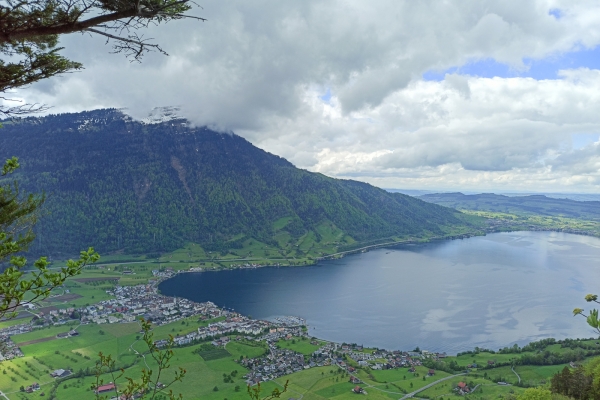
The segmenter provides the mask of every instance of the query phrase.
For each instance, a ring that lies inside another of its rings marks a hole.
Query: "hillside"
[[[600,220],[600,201],[576,201],[568,199],[551,198],[541,195],[518,196],[512,197],[488,193],[472,195],[465,195],[461,193],[438,193],[436,194],[427,194],[417,197],[427,202],[457,209],[498,212],[522,215],[538,215],[564,217],[596,221]]]
[[[88,112],[4,121],[0,133],[0,147],[5,158],[13,155],[19,157],[22,167],[16,176],[24,189],[35,192],[44,191],[48,196],[45,206],[46,214],[36,228],[38,237],[31,250],[36,253],[58,255],[71,254],[92,244],[101,252],[149,253],[175,250],[188,242],[199,243],[206,249],[213,250],[240,247],[244,241],[253,238],[272,245],[282,245],[302,236],[311,235],[316,243],[322,242],[325,236],[338,247],[392,237],[433,236],[469,229],[474,219],[452,210],[397,193],[389,193],[365,183],[349,180],[340,180],[299,169],[284,159],[259,149],[235,134],[218,133],[205,128],[192,128],[183,120],[173,120],[157,123],[139,123],[117,110],[99,110]]]

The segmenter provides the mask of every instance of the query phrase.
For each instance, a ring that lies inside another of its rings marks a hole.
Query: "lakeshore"
[[[301,315],[321,338],[338,342],[355,342],[382,348],[412,348],[419,346],[435,351],[456,353],[477,347],[497,349],[506,345],[521,345],[546,337],[589,337],[591,333],[585,324],[572,324],[571,310],[580,304],[584,295],[595,291],[594,283],[600,279],[596,266],[600,259],[600,239],[559,233],[531,232],[514,232],[487,235],[463,240],[447,241],[374,250],[331,261],[324,261],[314,266],[225,270],[218,273],[195,273],[180,275],[161,284],[159,288],[165,294],[182,296],[198,301],[209,301],[258,318],[268,318],[281,315]]]
[[[48,393],[61,399],[82,398],[91,379],[90,367],[95,361],[94,348],[116,349],[116,357],[128,373],[134,373],[140,364],[146,363],[138,338],[139,318],[152,319],[152,331],[160,348],[167,345],[166,337],[172,334],[176,361],[186,359],[186,365],[198,373],[206,368],[223,368],[224,362],[232,372],[223,380],[209,373],[206,379],[188,384],[188,398],[197,398],[192,393],[209,392],[209,388],[219,387],[233,398],[244,398],[241,386],[261,384],[266,388],[275,388],[289,380],[291,393],[311,393],[301,384],[308,379],[313,385],[320,381],[320,394],[361,394],[373,397],[386,396],[411,397],[418,393],[444,393],[465,395],[484,388],[492,393],[517,393],[525,387],[539,384],[565,365],[572,367],[590,357],[600,355],[600,348],[595,340],[548,340],[522,347],[508,347],[498,352],[480,349],[456,355],[419,349],[388,349],[368,347],[355,343],[341,343],[318,339],[303,318],[290,316],[269,320],[252,319],[237,312],[221,308],[210,302],[201,303],[162,295],[157,292],[157,283],[170,276],[162,276],[153,284],[123,287],[117,285],[110,292],[110,298],[88,306],[47,313],[35,309],[29,310],[34,316],[29,322],[2,327],[0,334],[6,348],[12,348],[13,352],[0,362],[0,368],[10,371],[0,378],[3,394],[7,399],[22,398]],[[505,373],[505,368],[515,367],[529,379],[521,385],[521,376],[515,371],[518,382]],[[554,365],[544,366],[545,359],[538,356],[540,349],[552,351]],[[123,344],[115,348],[109,345],[114,338]],[[538,378],[532,378],[532,371],[540,370]],[[198,370],[198,363],[207,366]]]
[[[576,253],[593,264],[596,239],[583,236],[532,232],[490,235],[470,239],[375,250],[313,266],[290,268],[251,268],[210,273],[166,267],[156,269],[142,263],[125,266],[91,267],[38,307],[22,310],[18,319],[0,323],[0,336],[9,351],[1,365],[8,374],[0,376],[0,388],[7,399],[25,399],[43,392],[56,394],[61,399],[80,399],[91,386],[90,370],[100,349],[114,354],[127,373],[133,374],[145,365],[144,350],[139,340],[139,317],[152,319],[155,338],[162,345],[170,333],[174,336],[177,361],[198,376],[207,378],[180,387],[187,398],[197,398],[196,393],[213,400],[245,398],[244,385],[260,382],[266,391],[280,386],[290,379],[290,397],[314,395],[324,397],[354,395],[358,393],[372,397],[408,396],[431,397],[475,391],[484,397],[521,391],[523,387],[543,384],[560,369],[577,365],[595,356],[599,350],[595,340],[570,340],[569,337],[590,337],[583,321],[573,321],[569,311],[565,311],[569,323],[582,329],[581,334],[557,336],[561,322],[548,328],[548,333],[534,338],[541,345],[527,346],[531,340],[502,342],[491,350],[452,346],[452,337],[427,343],[423,340],[404,345],[379,345],[356,337],[370,338],[378,317],[355,311],[360,322],[350,321],[349,339],[333,340],[319,320],[315,325],[304,313],[282,312],[264,318],[258,314],[245,312],[228,301],[225,308],[216,301],[197,301],[180,296],[172,297],[159,293],[158,287],[180,278],[209,277],[232,281],[233,274],[241,273],[256,277],[263,273],[274,277],[278,283],[257,284],[247,280],[241,285],[265,296],[270,287],[282,291],[292,304],[299,298],[314,300],[324,314],[343,306],[353,308],[352,297],[363,299],[368,290],[383,291],[382,281],[397,289],[391,278],[398,272],[398,263],[385,264],[399,253],[411,255],[413,262],[404,264],[402,278],[423,293],[425,287],[440,287],[437,282],[451,283],[452,276],[465,280],[458,272],[476,264],[478,255],[487,253],[498,260],[502,248],[522,249],[510,257],[511,268],[489,265],[481,271],[487,275],[516,273],[509,282],[516,291],[521,285],[531,291],[535,286],[525,279],[541,265],[546,265],[543,273],[559,274],[549,280],[539,275],[545,286],[555,281],[564,287],[564,274],[568,273],[576,304],[581,303],[582,282],[595,282],[596,278],[579,274],[590,269],[584,264],[561,272],[560,264],[548,264],[548,257],[556,252],[564,263],[566,254]],[[428,271],[423,278],[406,273],[424,269],[423,256],[430,260],[448,260],[435,275]],[[323,301],[315,297],[322,292],[333,293],[336,285],[350,294],[339,303]],[[368,275],[374,276],[384,272],[374,283],[354,275],[360,266],[369,266]],[[426,328],[444,323],[443,328],[452,332],[453,326],[438,315],[437,319],[423,321]],[[459,314],[454,313],[450,321],[464,327]],[[327,271],[334,280],[323,279],[315,271]],[[401,335],[409,335],[411,327],[405,320]],[[505,301],[523,302],[518,298],[502,299],[498,307],[505,307]],[[467,282],[467,293],[475,293],[478,287]],[[208,281],[209,286],[225,291],[231,290]],[[460,266],[459,259],[466,255],[470,263]],[[387,313],[386,304],[378,304],[378,312]],[[283,272],[291,275],[285,280],[276,277]],[[553,361],[536,357],[548,353]],[[337,323],[335,312],[327,317]],[[437,297],[449,292],[436,290]],[[404,305],[409,309],[415,305],[409,301]],[[420,295],[418,304],[427,304]],[[551,337],[558,340],[539,341]],[[472,275],[473,283],[480,278]],[[454,294],[463,292],[455,287]],[[348,263],[356,259],[355,267]]]

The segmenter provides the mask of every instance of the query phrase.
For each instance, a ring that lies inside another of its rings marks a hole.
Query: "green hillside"
[[[183,119],[154,124],[146,124],[134,121],[117,110],[98,110],[89,112],[5,121],[0,132],[0,147],[5,158],[13,155],[19,157],[22,167],[16,176],[25,190],[47,193],[44,215],[36,229],[38,237],[30,250],[35,253],[60,256],[72,254],[92,244],[101,252],[147,253],[172,251],[190,243],[199,243],[206,251],[219,251],[246,246],[249,239],[255,239],[266,245],[278,247],[294,243],[301,252],[315,243],[329,246],[332,251],[388,238],[427,237],[470,231],[481,222],[478,218],[397,193],[390,193],[362,182],[335,179],[296,168],[284,159],[259,149],[235,134],[214,132],[206,128],[191,128]],[[308,238],[302,250],[303,238]]]
[[[596,221],[600,221],[600,201],[578,201],[567,199],[551,198],[543,195],[509,196],[487,193],[471,195],[467,195],[460,193],[437,193],[435,194],[427,194],[417,197],[424,201],[461,210],[470,210],[507,213],[525,216],[537,215],[562,217]]]

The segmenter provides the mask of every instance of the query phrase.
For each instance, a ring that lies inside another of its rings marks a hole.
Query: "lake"
[[[582,317],[574,318],[571,313],[574,307],[589,308],[583,297],[588,293],[600,293],[600,239],[584,236],[551,232],[514,232],[492,234],[482,237],[380,249],[306,267],[275,267],[181,274],[160,284],[159,288],[164,295],[184,297],[198,302],[211,301],[255,318],[264,319],[287,315],[301,316],[308,321],[311,335],[333,341],[355,343],[389,349],[411,350],[417,346],[430,351],[444,351],[450,354],[479,347],[494,349],[515,344],[522,345],[541,338],[592,337],[594,333]]]

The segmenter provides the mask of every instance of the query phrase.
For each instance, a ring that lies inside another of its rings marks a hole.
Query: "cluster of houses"
[[[471,390],[465,382],[459,382],[456,387],[455,390],[458,394],[463,395],[469,394]]]
[[[2,332],[6,330],[2,329],[4,330],[0,330],[0,361],[7,360],[24,356],[21,350],[10,338],[11,334]]]
[[[225,346],[229,341],[229,337],[223,335],[233,334],[258,335],[268,329],[273,323],[260,320],[253,320],[237,313],[219,309],[221,315],[225,315],[226,319],[218,322],[212,323],[205,327],[199,327],[197,331],[185,335],[179,336],[173,338],[174,344],[178,346],[189,344],[195,341],[198,341],[215,338],[211,343],[216,346]],[[154,342],[159,348],[167,345],[167,339]],[[255,336],[245,336],[249,340],[254,340]],[[216,313],[210,313],[211,316],[217,316]]]
[[[250,370],[245,377],[248,384],[252,385],[260,382],[274,379],[278,377],[312,367],[318,364],[312,359],[306,360],[304,355],[288,349],[282,349],[277,346],[277,342],[282,339],[289,340],[293,338],[307,338],[306,328],[304,329],[306,322],[303,318],[289,316],[285,317],[276,318],[276,322],[267,322],[268,328],[264,329],[265,334],[255,339],[257,341],[266,341],[269,351],[267,355],[259,358],[242,360],[241,363]],[[322,361],[319,365],[325,365]]]
[[[353,345],[343,344],[341,346],[337,345],[332,349],[328,349],[329,352],[333,351],[340,352],[355,361],[358,365],[377,370],[409,367],[409,372],[414,372],[416,367],[422,365],[423,358],[431,358],[437,361],[446,357],[446,353],[432,353],[427,351],[417,352],[405,352],[397,350],[391,351],[378,349],[371,353],[367,352],[362,352],[363,348],[361,345],[351,344]],[[324,355],[321,348],[313,355],[320,357]]]
[[[241,360],[241,364],[250,370],[244,377],[249,385],[253,385],[258,383],[275,379],[279,377],[299,371],[306,368],[304,355],[288,349],[280,349],[274,344],[269,344],[269,352],[266,356],[258,358]]]
[[[41,389],[39,383],[35,382],[31,385],[26,387],[24,391],[27,393],[33,393],[33,392]]]

